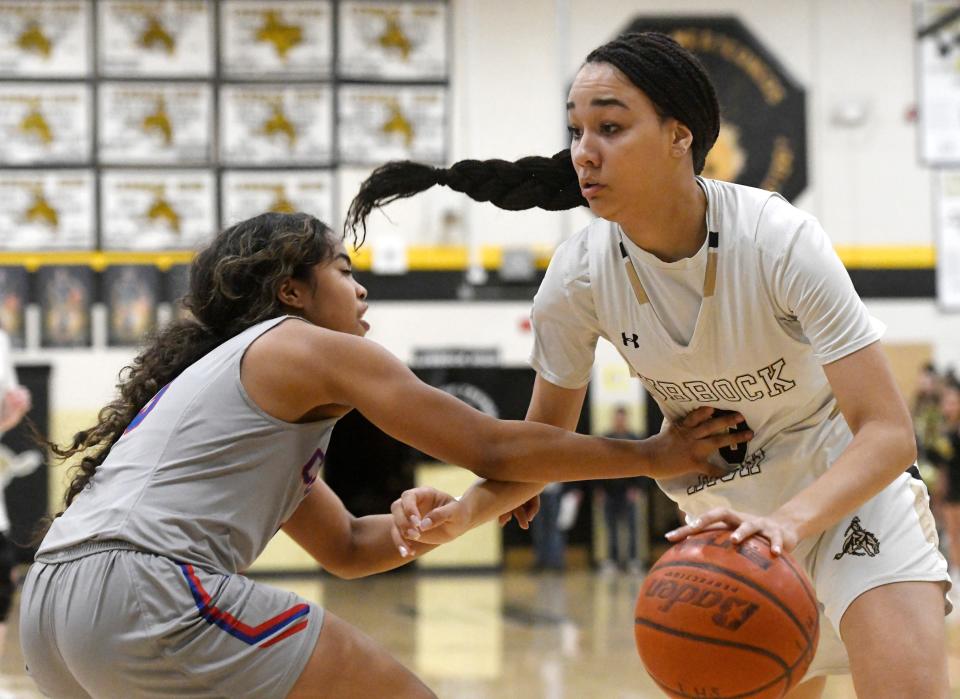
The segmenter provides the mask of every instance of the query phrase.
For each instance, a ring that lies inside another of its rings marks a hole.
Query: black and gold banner
[[[707,158],[703,176],[776,191],[791,201],[805,190],[807,182],[805,91],[790,75],[773,54],[738,18],[731,16],[668,16],[644,17],[633,18],[623,32],[657,31],[669,35],[699,58],[710,75],[717,91],[721,109],[721,131],[717,142]]]

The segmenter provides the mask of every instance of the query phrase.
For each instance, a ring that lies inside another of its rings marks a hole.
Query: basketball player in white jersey
[[[118,398],[103,409],[95,426],[78,434],[61,455],[82,457],[67,493],[65,511],[52,522],[26,580],[21,601],[21,643],[29,672],[44,693],[54,697],[244,697],[417,698],[434,696],[425,685],[362,632],[301,598],[241,576],[281,527],[330,572],[348,579],[394,568],[411,559],[397,551],[390,515],[354,518],[318,475],[336,419],[355,407],[387,433],[447,462],[459,463],[490,479],[541,480],[715,472],[706,457],[743,441],[750,432],[728,433],[742,418],[700,411],[650,440],[631,443],[580,436],[545,425],[495,420],[417,379],[401,362],[365,336],[366,290],[355,280],[343,246],[326,226],[306,214],[263,214],[225,230],[194,260],[186,305],[196,318],[174,322],[153,339],[123,374]]]
[[[922,482],[907,471],[916,457],[911,420],[878,342],[884,327],[868,315],[817,220],[769,192],[698,177],[719,131],[719,111],[714,89],[699,61],[666,35],[647,33],[622,36],[592,52],[574,80],[567,102],[571,148],[550,158],[460,162],[445,170],[408,162],[389,163],[371,175],[352,204],[349,223],[356,228],[376,206],[442,184],[505,209],[567,209],[586,204],[601,218],[558,247],[534,302],[532,317],[535,340],[531,362],[538,373],[527,419],[573,429],[580,412],[599,336],[611,341],[671,421],[703,406],[742,412],[755,436],[739,448],[722,450],[713,460],[728,471],[722,478],[691,476],[658,479],[659,485],[687,514],[687,524],[668,536],[673,542],[709,526],[735,528],[734,538],[764,535],[775,552],[792,551],[811,576],[824,609],[820,648],[804,682],[790,694],[791,699],[820,697],[828,674],[851,672],[858,695],[867,699],[948,696],[944,617],[949,580]],[[474,507],[507,510],[535,495],[536,487],[479,482],[458,503],[430,490],[409,491],[394,507],[397,528],[412,541],[440,543],[477,522]]]

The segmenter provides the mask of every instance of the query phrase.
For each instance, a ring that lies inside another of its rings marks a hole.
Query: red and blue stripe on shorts
[[[310,609],[309,605],[301,603],[290,608],[256,626],[250,626],[211,603],[210,595],[204,588],[193,567],[188,564],[179,564],[190,588],[200,615],[206,622],[219,628],[249,645],[257,645],[261,648],[267,648],[307,628],[308,620],[302,618],[309,614]]]

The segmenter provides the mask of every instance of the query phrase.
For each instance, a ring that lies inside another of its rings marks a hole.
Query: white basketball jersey
[[[771,512],[825,471],[852,439],[821,367],[878,340],[883,326],[871,320],[817,221],[770,192],[711,180],[699,180],[707,196],[708,259],[703,276],[703,295],[692,336],[684,345],[668,333],[658,313],[670,313],[671,298],[656,298],[653,304],[641,279],[655,273],[629,254],[619,225],[600,219],[559,247],[535,302],[533,316],[536,341],[531,362],[549,381],[568,386],[576,385],[598,335],[612,342],[669,419],[678,420],[701,405],[740,412],[756,436],[748,443],[714,456],[711,460],[731,471],[720,479],[694,475],[659,482],[660,487],[689,514],[695,515],[720,505],[759,514]]]

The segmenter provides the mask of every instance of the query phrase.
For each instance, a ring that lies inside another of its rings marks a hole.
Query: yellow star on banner
[[[404,61],[408,60],[410,52],[412,51],[413,45],[411,41],[404,32],[396,15],[389,15],[386,19],[387,25],[384,32],[378,38],[379,45],[385,49],[398,51]]]
[[[24,31],[17,38],[16,43],[18,47],[26,52],[35,52],[47,58],[51,55],[52,43],[49,38],[45,35],[40,26],[36,21],[30,21]]]
[[[390,111],[390,117],[381,127],[382,132],[386,134],[399,134],[403,137],[405,145],[409,148],[412,144],[415,136],[414,126],[403,114],[398,103],[392,100],[388,107]]]
[[[51,127],[37,106],[34,106],[21,121],[19,125],[19,130],[28,137],[32,135],[39,139],[45,145],[49,145],[53,140],[53,135]]]
[[[157,102],[156,110],[143,119],[142,127],[146,132],[155,131],[159,132],[163,139],[165,146],[170,146],[172,142],[172,125],[166,109],[164,100],[161,97]]]
[[[296,141],[297,136],[295,126],[283,113],[282,106],[278,104],[271,105],[272,115],[264,124],[261,132],[268,136],[281,135],[287,136],[288,144],[292,147]]]
[[[276,10],[265,11],[263,18],[264,22],[257,32],[255,40],[272,44],[276,52],[281,59],[285,60],[288,52],[303,41],[302,28],[298,26],[284,23]]]
[[[25,212],[24,217],[27,222],[45,225],[52,229],[57,229],[59,224],[59,219],[58,212],[48,203],[41,188],[36,188],[33,192],[33,200]]]
[[[181,230],[181,217],[174,209],[170,203],[163,197],[162,193],[158,192],[147,213],[147,218],[152,222],[157,222],[166,223],[174,232],[179,234]]]
[[[165,29],[157,17],[153,16],[147,18],[148,26],[141,35],[139,41],[140,45],[146,48],[154,48],[158,46],[164,49],[169,54],[173,54],[175,47],[175,41],[171,35]]]
[[[283,185],[273,187],[274,193],[274,199],[269,208],[271,212],[288,214],[297,212],[293,204],[286,196]]]

